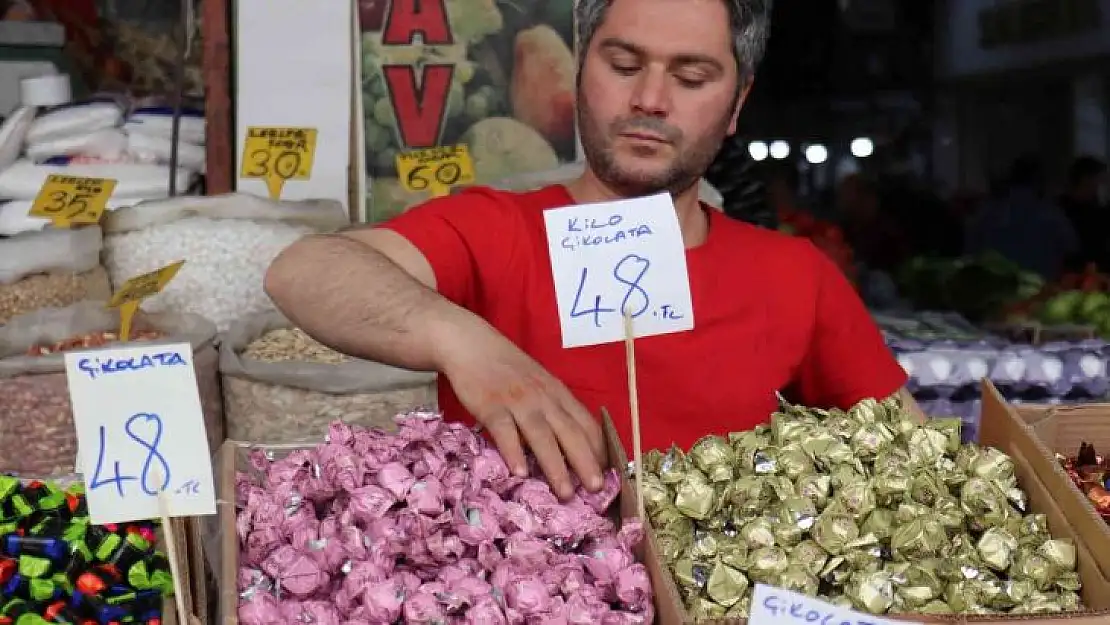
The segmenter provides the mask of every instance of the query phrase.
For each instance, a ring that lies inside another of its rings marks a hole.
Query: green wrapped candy
[[[843,485],[834,495],[829,507],[849,515],[858,521],[862,521],[872,511],[877,508],[877,500],[869,480],[862,480],[854,483]]]
[[[808,454],[799,443],[788,443],[778,448],[777,454],[778,472],[793,481],[804,475],[811,474],[816,470],[813,462]]]
[[[766,473],[766,471],[756,471],[756,454],[765,449],[773,447],[769,436],[756,430],[734,436],[730,435],[729,440],[736,454],[737,465],[742,474]]]
[[[952,609],[955,613],[973,613],[983,608],[982,602],[981,589],[967,580],[961,580],[949,583],[945,590],[944,598],[946,602]]]
[[[938,600],[933,600],[914,610],[916,613],[932,615],[946,615],[953,614],[953,609],[945,602]]]
[[[845,594],[856,608],[872,614],[885,614],[893,605],[895,596],[893,579],[890,573],[880,570],[864,572],[856,572],[851,575],[845,590]]]
[[[690,589],[694,588],[700,589],[706,586],[711,571],[709,567],[690,558],[681,558],[674,562],[672,569],[675,580],[680,586]]]
[[[727,611],[725,606],[720,605],[705,597],[695,597],[686,607],[691,616],[698,620],[709,619],[715,619],[724,617]]]
[[[831,481],[835,496],[835,492],[849,485],[858,483],[867,479],[863,471],[850,464],[842,464],[833,468],[830,473]]]
[[[781,548],[776,546],[761,548],[751,552],[749,558],[748,574],[753,581],[766,584],[774,584],[780,575],[790,564],[788,554]]]
[[[692,533],[693,529],[693,524],[690,518],[688,517],[674,505],[668,504],[659,508],[649,515],[653,525],[655,527],[661,531],[669,531],[673,533],[683,534]]]
[[[729,504],[736,509],[752,515],[760,513],[769,507],[776,497],[770,478],[764,476],[746,475],[733,482],[729,491]]]
[[[800,563],[807,571],[815,576],[819,575],[828,561],[829,554],[815,542],[807,539],[800,542],[791,549],[789,556],[791,561],[796,563]]]
[[[861,535],[872,536],[877,540],[886,542],[892,537],[895,526],[895,515],[894,511],[884,508],[877,508],[871,512],[860,526],[860,531]]]
[[[1075,545],[1071,540],[1054,539],[1050,539],[1043,542],[1037,550],[1038,554],[1044,557],[1052,563],[1058,571],[1074,571],[1077,566],[1077,550]]]
[[[946,457],[939,460],[934,468],[942,484],[950,491],[956,491],[965,483],[968,477],[958,466],[953,459]]]
[[[774,546],[775,542],[774,525],[770,519],[762,517],[752,519],[740,528],[739,533],[739,537],[752,549]]]
[[[809,474],[798,477],[795,483],[795,491],[798,496],[807,498],[818,508],[824,508],[827,504],[831,491],[831,478],[827,475]]]
[[[898,467],[880,473],[876,473],[872,479],[872,487],[876,497],[877,504],[884,507],[889,507],[895,502],[901,501],[910,492],[911,480],[911,473],[904,467]]]
[[[690,467],[690,465],[684,453],[677,446],[672,446],[670,450],[666,453],[660,463],[658,473],[661,480],[666,484],[673,486],[678,484],[685,480],[686,474]]]
[[[939,576],[937,568],[937,560],[924,560],[916,563],[907,563],[898,575],[894,577],[896,584],[896,592],[901,598],[904,605],[914,611],[941,597],[946,585]]]
[[[704,520],[709,518],[718,508],[719,503],[716,489],[709,481],[705,474],[694,468],[690,468],[687,472],[685,478],[676,486],[675,507],[684,515],[696,520]]]
[[[711,532],[696,531],[694,534],[694,539],[689,552],[689,556],[696,560],[710,560],[716,558],[718,554],[718,534]]]
[[[1018,547],[1018,539],[1004,529],[997,527],[992,527],[982,534],[977,543],[977,550],[981,561],[994,571],[1001,572],[1007,571],[1010,567]]]
[[[1014,473],[1014,465],[1012,459],[997,449],[993,448],[981,448],[979,453],[972,458],[968,467],[968,473],[985,479],[995,484],[1001,490],[1005,490],[1017,483]]]
[[[1051,589],[1059,572],[1050,559],[1028,548],[1019,548],[1009,573],[1012,579],[1023,579],[1030,580],[1038,590],[1044,592]]]
[[[965,523],[965,516],[961,507],[958,499],[948,494],[943,494],[938,497],[933,506],[933,512],[942,525],[950,532],[956,532],[961,531]]]
[[[691,541],[689,535],[676,534],[670,533],[661,533],[656,535],[655,540],[660,557],[667,561],[672,561],[688,551]]]
[[[939,431],[928,426],[921,426],[909,433],[906,446],[910,456],[911,465],[915,467],[933,467],[946,453],[948,442],[947,435],[943,432]]]
[[[665,505],[673,503],[674,494],[671,490],[657,475],[650,473],[644,473],[642,485],[643,498],[646,511],[650,514],[653,511]]]
[[[1059,574],[1055,580],[1055,587],[1061,590],[1069,592],[1076,593],[1081,589],[1081,581],[1078,572],[1074,571],[1068,571]]]
[[[709,435],[698,440],[691,448],[688,457],[696,467],[708,477],[709,481],[714,483],[732,481],[734,477],[734,466],[736,462],[736,454],[732,447],[726,439],[719,436]]]
[[[750,593],[746,595],[738,602],[729,608],[726,612],[725,617],[732,619],[747,618],[750,613],[750,606],[752,597]]]
[[[873,470],[876,475],[900,472],[909,472],[910,457],[907,451],[902,447],[894,446],[882,450],[874,459],[872,465]]]
[[[849,514],[825,511],[818,518],[812,530],[812,536],[815,542],[830,554],[835,555],[841,554],[849,543],[859,538],[859,529],[853,518]]]
[[[706,586],[706,594],[717,604],[727,607],[734,605],[742,599],[747,591],[749,583],[747,578],[741,571],[717,561],[710,572]]]
[[[796,525],[778,521],[774,523],[773,530],[775,538],[775,544],[781,547],[789,549],[798,544],[805,538],[806,531]]]
[[[961,506],[968,519],[969,530],[982,532],[991,527],[1003,525],[1015,512],[1002,492],[991,482],[981,477],[970,477],[961,490],[960,497]]]
[[[923,505],[932,507],[941,496],[947,494],[947,489],[942,483],[936,473],[930,469],[921,468],[914,472],[911,478],[909,493],[912,500]]]
[[[851,447],[857,457],[864,459],[872,459],[892,445],[895,439],[895,435],[888,426],[880,422],[864,423],[855,433],[850,440]]]
[[[844,557],[837,556],[829,559],[818,577],[826,583],[835,587],[843,587],[848,581],[852,572]]]
[[[880,406],[879,402],[872,398],[866,398],[857,403],[847,411],[847,415],[856,422],[862,424],[874,423],[881,418],[885,420],[886,416],[886,410]]]
[[[932,510],[929,506],[910,501],[906,501],[899,504],[895,511],[895,519],[896,523],[901,524],[909,523],[918,518],[931,514]]]
[[[796,527],[800,530],[809,530],[815,524],[818,513],[816,507],[812,501],[803,497],[791,497],[782,501],[778,508],[778,520],[784,524]]]
[[[741,571],[747,569],[748,553],[748,547],[746,543],[734,538],[729,538],[718,545],[718,557],[722,563]]]
[[[869,572],[881,569],[884,555],[882,546],[878,544],[864,544],[858,545],[854,543],[843,552],[842,556],[850,569],[855,572]]]
[[[773,441],[780,446],[805,438],[819,423],[817,419],[807,414],[788,414],[780,412],[772,413],[770,421]]]
[[[816,596],[819,588],[819,581],[817,577],[806,568],[804,564],[795,561],[790,563],[780,574],[777,581],[774,585],[778,588],[780,588],[809,596]]]
[[[938,557],[949,543],[949,539],[943,525],[934,515],[930,514],[895,528],[894,532],[891,538],[891,549],[893,557],[897,560],[913,561],[918,559]]]

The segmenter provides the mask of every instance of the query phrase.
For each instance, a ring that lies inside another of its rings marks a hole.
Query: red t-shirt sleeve
[[[467,309],[474,310],[482,295],[483,285],[498,284],[497,273],[510,265],[514,247],[518,241],[513,226],[520,217],[516,206],[506,194],[477,186],[456,194],[431,200],[413,208],[380,225],[403,236],[422,252],[434,271],[438,292],[447,299]]]
[[[811,247],[816,258],[817,286],[813,330],[809,345],[795,382],[795,390],[804,406],[848,408],[864,398],[872,397],[880,399],[890,396],[906,383],[907,376],[885,343],[878,328],[852,286],[836,265],[822,253]]]

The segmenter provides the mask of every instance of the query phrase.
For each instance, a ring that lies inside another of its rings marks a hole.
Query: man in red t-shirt
[[[746,429],[765,421],[776,406],[776,392],[809,405],[846,407],[865,397],[885,397],[900,390],[906,379],[859,299],[836,267],[808,242],[734,221],[698,203],[698,182],[725,137],[733,133],[768,31],[768,3],[758,0],[579,0],[577,11],[581,48],[578,114],[587,170],[577,181],[522,194],[477,188],[426,203],[379,227],[309,237],[285,249],[266,275],[266,291],[293,322],[324,343],[355,356],[441,373],[440,406],[448,418],[476,420],[488,430],[514,472],[526,471],[522,446],[530,447],[558,495],[572,493],[567,464],[591,490],[600,487],[604,446],[595,414],[607,407],[627,447],[630,429],[624,352],[621,343],[563,349],[543,217],[545,209],[671,192],[685,245],[695,324],[693,331],[637,339],[638,383],[644,448],[688,446],[703,435]]]

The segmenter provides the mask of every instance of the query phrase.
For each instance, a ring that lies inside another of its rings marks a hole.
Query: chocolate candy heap
[[[1082,443],[1078,454],[1073,459],[1057,455],[1061,465],[1078,488],[1083,492],[1102,518],[1110,524],[1110,468],[1105,459],[1097,454],[1095,448],[1090,443]]]
[[[149,522],[104,526],[91,525],[80,483],[64,490],[52,483],[40,482],[23,483],[11,476],[0,476],[0,625],[42,625],[48,623],[67,623],[83,625],[109,625],[119,623],[158,625],[161,621],[163,597],[173,594],[173,583],[165,556],[154,551],[155,526]]]
[[[1038,613],[1076,610],[1080,607],[1075,545],[1049,536],[1044,515],[1026,513],[1025,495],[1017,486],[1012,459],[998,450],[960,443],[958,422],[936,421],[923,426],[893,398],[884,401],[864,400],[847,412],[786,406],[772,416],[770,425],[750,431],[702,438],[688,451],[651,452],[645,459],[645,502],[662,554],[695,617],[747,616],[753,584],[763,582],[871,613]]]
[[[626,521],[618,531],[605,513],[620,491],[619,474],[610,469],[602,492],[589,493],[581,489],[568,502],[559,502],[542,479],[513,477],[499,453],[464,425],[443,423],[437,415],[416,413],[398,418],[398,433],[357,429],[339,422],[332,424],[327,443],[276,460],[257,450],[251,457],[258,478],[240,474],[237,491],[240,557],[238,618],[243,625],[298,623],[389,625],[401,622],[418,624],[601,623],[608,625],[650,625],[653,621],[652,591],[646,568],[635,560],[631,548],[643,538],[639,521]]]

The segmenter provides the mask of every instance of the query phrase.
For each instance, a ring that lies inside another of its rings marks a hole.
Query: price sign
[[[318,130],[312,128],[284,127],[248,127],[242,160],[241,179],[261,179],[265,181],[270,198],[276,200],[280,198],[285,182],[292,179],[299,180],[308,180],[311,176],[314,160]]]
[[[748,622],[751,625],[915,625],[911,622],[891,619],[860,613],[794,592],[757,583],[753,595]]]
[[[187,343],[174,344],[148,344],[65,354],[65,367],[86,490],[91,521],[96,524],[115,523],[166,516],[192,516],[216,513],[211,462],[201,404],[193,367],[191,346]]]
[[[411,192],[430,192],[433,198],[449,194],[452,186],[472,184],[475,180],[474,166],[467,145],[456,145],[431,148],[412,151],[396,156],[396,165],[399,178],[404,188]]]
[[[627,309],[634,318],[635,336],[640,337],[691,330],[694,326],[694,316],[687,272],[685,250],[671,195],[664,193],[650,197],[545,210],[544,215],[563,342],[566,348],[624,340],[623,314]]]
[[[49,219],[55,227],[68,228],[74,225],[99,223],[117,183],[116,179],[92,178],[58,175],[49,175],[33,202],[27,215]]]
[[[185,261],[182,260],[152,272],[137,276],[126,281],[115,293],[109,302],[107,307],[120,309],[121,319],[120,336],[123,341],[129,340],[131,327],[133,318],[139,307],[141,300],[158,293],[175,277]]]

